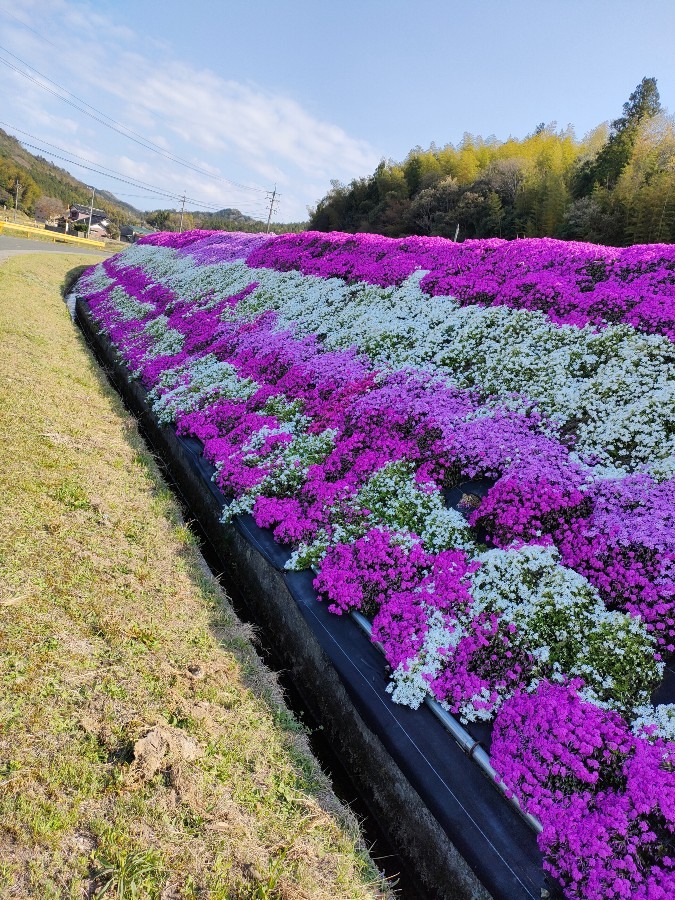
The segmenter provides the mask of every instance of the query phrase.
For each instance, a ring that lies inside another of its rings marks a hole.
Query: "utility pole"
[[[182,203],[179,228],[179,233],[182,233],[183,222],[185,202],[186,202],[186,197],[185,192],[182,198]]]
[[[277,199],[276,201],[277,193],[276,183],[273,192],[267,194],[267,199],[269,203],[269,211],[266,230],[268,234],[270,230],[271,219],[274,209],[275,203],[279,204]]]
[[[92,187],[92,194],[87,232],[87,239],[89,239],[90,235],[92,220],[94,203],[95,189],[96,188]]]
[[[21,185],[17,177],[16,181],[15,192],[15,202],[14,219],[15,224],[16,222],[16,217],[18,205],[18,195],[19,189]]]

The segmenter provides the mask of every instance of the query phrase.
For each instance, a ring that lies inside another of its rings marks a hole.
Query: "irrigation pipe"
[[[501,780],[491,764],[489,756],[476,740],[460,725],[458,721],[435,700],[428,695],[424,702],[464,751],[492,781],[505,798],[521,815],[536,834],[542,833],[543,827],[539,820],[524,810],[516,797],[511,794],[505,783]],[[377,648],[383,652],[382,645],[372,639],[372,626],[366,617],[356,611],[352,611],[350,615],[362,631],[366,633]]]

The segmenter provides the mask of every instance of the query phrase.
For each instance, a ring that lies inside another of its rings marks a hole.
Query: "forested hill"
[[[255,233],[267,231],[267,222],[249,216],[234,208],[225,208],[214,212],[198,211],[186,211],[182,218],[182,230],[196,229],[233,231]],[[149,225],[162,231],[178,231],[181,226],[181,215],[174,210],[160,209],[146,214],[146,220]],[[272,223],[269,229],[275,233],[303,232],[307,227],[306,222],[298,223]]]
[[[72,203],[89,204],[92,190],[66,171],[41,157],[34,155],[24,148],[17,139],[0,128],[0,203],[14,207],[16,183],[18,179],[20,186],[17,205],[25,211],[32,213],[40,200],[47,207],[50,201],[54,201],[51,205],[55,207],[60,204],[63,208]],[[112,222],[119,224],[142,221],[144,215],[132,206],[119,200],[111,192],[103,191],[96,194],[96,206],[105,210]]]
[[[635,243],[675,243],[675,118],[662,111],[655,78],[644,78],[624,105],[622,116],[578,141],[571,127],[563,131],[543,124],[525,138],[502,141],[466,135],[458,146],[414,148],[402,163],[381,162],[372,176],[343,185],[337,181],[311,214],[309,228],[322,231],[373,232],[393,236],[416,234],[456,238],[547,236],[623,246]]]
[[[89,204],[92,190],[68,172],[38,155],[34,155],[22,146],[18,139],[10,135],[0,128],[0,203],[12,209],[17,198],[15,193],[17,181],[19,182],[18,207],[28,214],[47,217],[60,214],[72,203]],[[105,210],[112,225],[112,233],[123,224],[147,224],[159,230],[175,231],[196,228],[218,230],[260,232],[267,230],[267,223],[244,214],[237,209],[225,208],[215,212],[185,211],[181,220],[181,214],[174,209],[161,209],[150,212],[143,212],[120,200],[109,191],[97,190],[95,199],[96,207]],[[277,233],[304,230],[307,223],[272,224],[271,229]]]

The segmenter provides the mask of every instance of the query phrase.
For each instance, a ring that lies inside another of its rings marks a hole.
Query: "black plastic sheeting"
[[[269,566],[278,573],[327,661],[333,668],[362,721],[386,749],[406,790],[411,785],[423,804],[487,891],[497,900],[536,900],[560,894],[545,876],[535,834],[479,768],[474,764],[426,707],[415,710],[393,703],[386,689],[385,660],[350,617],[330,614],[325,604],[317,601],[312,572],[288,572],[283,567],[291,554],[274,541],[270,530],[259,528],[250,515],[236,516],[233,526]],[[130,383],[128,371],[117,361],[114,351],[90,320],[87,305],[79,300],[77,320],[118,390],[137,414],[164,434],[161,444],[175,447],[172,460],[166,460],[180,483],[182,477],[199,483],[203,492],[211,496],[211,504],[222,511],[228,502],[213,480],[215,468],[203,458],[201,441],[176,435],[174,428],[158,426],[138,382]],[[431,896],[445,898],[485,896],[481,890],[466,892],[446,882],[432,885],[422,875]],[[490,484],[486,482],[467,482],[445,499],[456,508],[463,493],[485,494]],[[396,840],[396,822],[379,822],[399,853],[414,870],[415,860]],[[476,739],[489,744],[489,727],[471,725],[468,729]],[[205,530],[229,527],[196,515]],[[322,710],[324,716],[331,717],[330,698]],[[221,559],[226,569],[229,560]]]
[[[387,691],[382,656],[351,620],[329,613],[325,604],[317,602],[310,572],[285,574],[285,580],[303,615],[343,682],[354,705],[366,723],[378,736],[405,776],[494,898],[540,897],[544,882],[540,856],[533,833],[522,819],[503,799],[487,778],[460,748],[426,706],[416,710],[393,703]]]
[[[654,705],[675,703],[675,665],[671,656],[665,667],[664,676],[661,683],[652,695],[651,701]]]

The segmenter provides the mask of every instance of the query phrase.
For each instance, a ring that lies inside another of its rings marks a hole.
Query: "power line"
[[[164,190],[146,185],[135,183],[121,175],[112,174],[110,170],[107,171],[65,158],[43,148],[26,142],[22,142],[24,146],[46,153],[55,158],[102,176],[113,179],[137,188],[141,187],[155,195],[176,201],[183,199],[181,195],[170,193]],[[220,205],[209,203],[190,197],[184,199],[199,208],[216,211],[222,208]]]
[[[117,192],[116,190],[115,195],[117,197],[133,198],[142,199],[155,199],[151,195],[145,194],[131,194],[123,192]]]
[[[12,18],[24,27],[32,32],[42,40],[54,47],[58,50],[59,49],[56,44],[55,44],[41,33],[37,31],[28,24],[8,10],[4,8],[0,12]]]
[[[57,145],[48,142],[11,124],[0,120],[0,125],[40,142],[41,147],[22,140],[22,145],[38,151],[76,166],[122,182],[136,188],[147,190],[154,194],[176,200],[182,200],[184,195],[171,192],[107,168]],[[185,199],[201,208],[219,211],[222,207],[221,205],[210,203],[186,196]],[[45,147],[53,148],[67,155],[70,159],[58,155]],[[261,211],[261,204],[254,204]],[[74,160],[82,160],[81,164]],[[83,165],[82,163],[89,163],[91,165]]]
[[[122,201],[122,203],[125,203],[127,198],[140,199],[155,199],[154,197],[144,194],[127,194],[129,193],[115,191],[114,196]],[[265,213],[265,209],[254,209],[248,208],[245,214],[258,221],[264,221],[263,217]],[[219,207],[214,212],[220,211],[220,209],[225,207]],[[100,188],[98,193],[101,193]],[[182,195],[180,199],[182,200]]]
[[[119,176],[119,178],[126,178],[128,183],[135,187],[150,189],[154,193],[161,193],[179,200],[181,195],[173,194],[143,182],[130,176],[125,176],[121,173],[109,169],[75,153],[59,146],[44,140],[30,133],[11,124],[0,120],[0,125],[26,136],[44,145],[39,147],[22,140],[21,143],[25,146],[48,154],[64,161],[69,162],[72,160],[65,160],[44,147],[52,148],[71,157],[75,160],[80,160],[93,166],[97,166],[97,169],[92,168],[91,171],[101,170],[96,174]]]
[[[26,142],[22,142],[23,146],[36,150],[47,153],[54,158],[61,160],[78,167],[115,180],[120,181],[134,187],[142,187],[154,194],[175,200],[181,199],[181,195],[170,193],[164,190],[139,183],[136,183],[124,176],[112,174],[113,171],[86,165],[58,155],[41,147]],[[217,209],[219,207],[214,204],[207,204],[193,198],[188,198],[191,202],[201,206]]]
[[[0,63],[33,83],[83,114],[148,150],[176,163],[208,177],[230,184],[244,190],[260,193],[267,193],[265,189],[243,184],[213,173],[184,159],[159,146],[80,98],[33,67],[28,63],[1,45],[0,50],[20,63],[44,80],[55,86],[61,93],[53,90],[43,83],[7,60],[0,57]],[[78,102],[76,103],[64,96],[64,92]]]
[[[117,198],[151,199],[155,199],[153,196],[145,194],[131,194],[123,192],[118,192],[116,189],[114,196]],[[263,214],[266,212],[266,208],[258,207],[254,208],[248,207],[246,215],[255,211]],[[218,207],[217,211],[219,211],[223,207]],[[182,200],[182,196],[178,199]],[[98,193],[101,193],[100,188]]]

